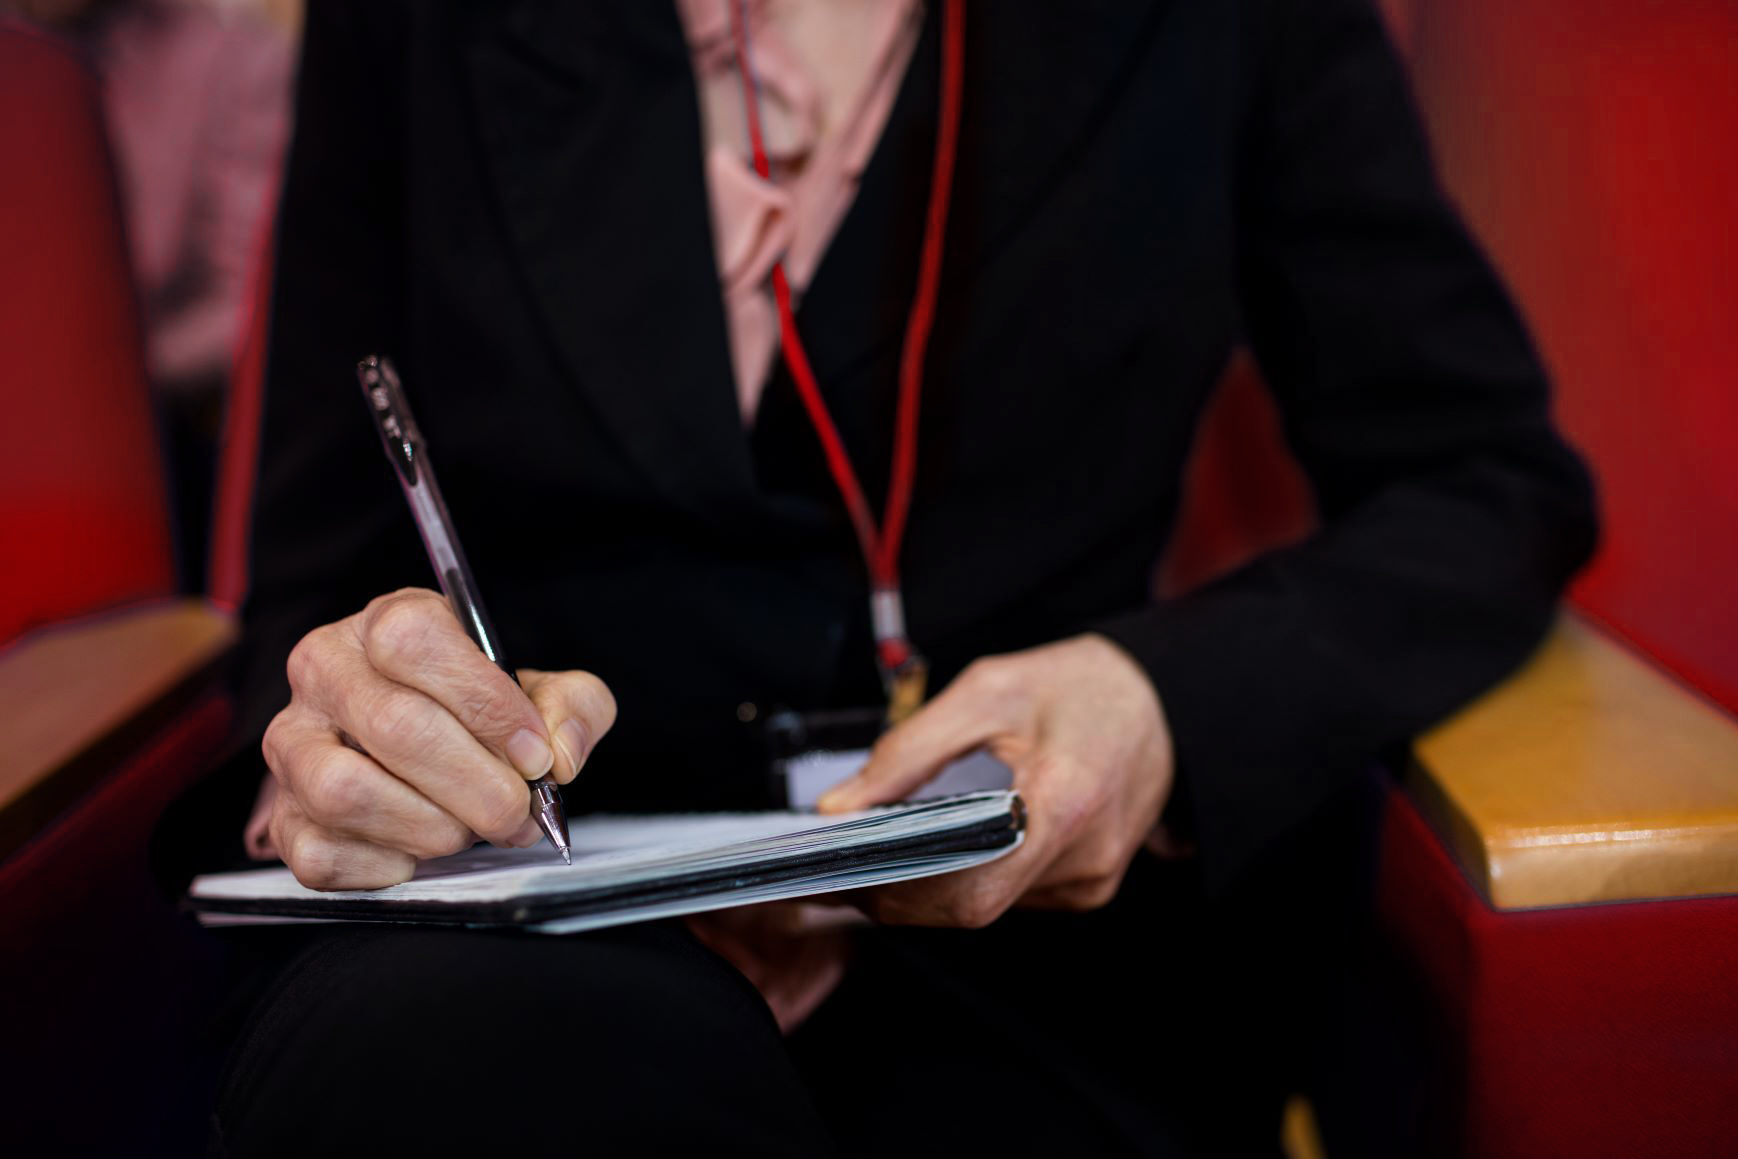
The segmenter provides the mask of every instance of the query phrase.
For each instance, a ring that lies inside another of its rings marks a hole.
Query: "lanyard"
[[[882,523],[878,527],[865,494],[826,405],[796,326],[791,290],[782,260],[775,263],[771,275],[783,358],[823,450],[833,479],[844,501],[869,572],[871,591],[871,620],[880,671],[889,696],[888,720],[895,724],[922,704],[928,667],[908,637],[898,563],[915,479],[919,403],[923,384],[925,355],[934,317],[958,135],[963,54],[963,0],[944,0],[940,112],[917,288],[909,314],[900,363],[892,467]],[[749,64],[744,0],[731,4],[733,38],[741,75],[754,168],[762,180],[770,181],[770,168],[762,137],[757,93]]]

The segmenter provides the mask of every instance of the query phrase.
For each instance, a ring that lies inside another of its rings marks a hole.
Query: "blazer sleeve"
[[[238,676],[237,740],[255,741],[288,698],[284,664],[295,643],[310,629],[358,611],[373,596],[428,579],[414,533],[359,392],[354,366],[366,353],[399,354],[405,286],[404,196],[400,151],[407,140],[399,91],[407,36],[390,5],[353,0],[310,3],[298,79],[295,129],[286,165],[277,229],[275,274],[251,533],[249,592],[243,610],[243,641]]]
[[[405,33],[398,12],[375,0],[313,0],[308,5],[297,81],[295,120],[275,227],[275,267],[249,537],[249,588],[242,610],[242,640],[230,677],[235,704],[228,755],[169,809],[152,836],[150,859],[160,889],[176,897],[194,873],[244,864],[243,828],[266,767],[258,745],[268,723],[288,702],[287,655],[307,631],[358,610],[375,595],[429,579],[415,536],[355,382],[354,363],[368,352],[392,353],[401,339],[404,275],[401,87]]]
[[[1321,530],[1298,546],[1271,553],[1195,593],[1100,626],[1144,665],[1161,696],[1176,744],[1182,817],[1198,843],[1209,889],[1222,892],[1254,869],[1378,758],[1461,705],[1517,665],[1542,636],[1566,581],[1591,553],[1597,531],[1590,479],[1550,422],[1546,379],[1515,307],[1439,191],[1401,69],[1365,0],[1276,0],[1262,25],[1238,156],[1238,288],[1252,346],[1280,407],[1287,439],[1313,483]]]

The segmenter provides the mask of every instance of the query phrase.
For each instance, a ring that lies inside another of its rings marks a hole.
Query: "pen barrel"
[[[358,380],[386,454],[391,462],[442,590],[464,631],[492,662],[517,681],[517,674],[501,652],[498,634],[483,605],[436,478],[434,469],[413,413],[391,360],[371,355],[357,363]]]
[[[477,594],[477,588],[464,554],[452,529],[452,524],[425,450],[419,447],[420,468],[414,484],[401,479],[401,483],[442,590],[462,628],[490,660],[512,677],[518,678],[501,651],[497,630]]]

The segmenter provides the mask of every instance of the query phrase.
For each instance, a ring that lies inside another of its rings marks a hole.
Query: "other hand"
[[[1124,651],[1100,635],[1089,634],[1022,652],[987,658],[972,664],[935,699],[880,740],[863,770],[821,798],[822,812],[853,810],[901,799],[933,777],[947,761],[981,746],[1009,765],[1028,812],[1025,842],[1015,853],[975,869],[862,891],[857,900],[866,913],[881,922],[941,926],[983,927],[1014,905],[1082,910],[1103,906],[1114,896],[1133,857],[1154,830],[1174,780],[1172,742],[1160,699],[1145,673]]]
[[[602,682],[588,673],[519,670],[523,688],[494,665],[464,632],[442,596],[424,589],[407,589],[376,599],[358,614],[314,630],[301,640],[288,660],[292,702],[269,724],[262,747],[277,790],[262,794],[261,808],[270,807],[269,844],[305,885],[318,889],[376,888],[409,880],[417,860],[455,853],[482,837],[498,845],[529,846],[542,838],[530,814],[529,782],[551,772],[560,784],[570,782],[616,717],[614,699]]]
[[[851,957],[853,927],[868,924],[864,916],[848,908],[800,902],[773,902],[699,914],[685,919],[691,931],[708,947],[734,965],[762,994],[783,1033],[790,1034],[829,996],[843,978]]]

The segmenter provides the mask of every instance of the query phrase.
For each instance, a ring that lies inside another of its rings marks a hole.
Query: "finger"
[[[343,744],[334,732],[306,714],[287,713],[269,729],[265,746],[268,763],[283,783],[292,786],[298,809],[313,823],[330,832],[405,852],[419,859],[443,856],[468,848],[476,838],[471,829],[439,805],[381,767],[374,759]]]
[[[1024,848],[996,862],[968,870],[864,890],[851,898],[861,910],[880,924],[978,929],[991,923],[1020,899],[1037,868],[1036,861]]]
[[[1110,824],[1093,825],[1069,841],[1064,851],[1033,880],[1017,904],[1023,908],[1058,909],[1081,911],[1096,909],[1109,903],[1118,893],[1139,845],[1130,845]]]
[[[849,900],[875,921],[885,924],[978,928],[988,924],[1024,897],[1054,856],[1046,826],[1029,827],[1019,848],[993,862],[975,868],[861,891],[849,896]]]
[[[401,883],[413,876],[416,862],[410,854],[328,832],[310,820],[300,809],[291,793],[280,794],[272,825],[272,841],[283,854],[285,863],[303,885],[316,890],[373,889]]]
[[[531,813],[532,796],[522,775],[487,749],[441,704],[421,692],[391,681],[375,670],[360,651],[333,650],[322,657],[330,687],[344,689],[343,696],[327,696],[330,722],[354,739],[379,766],[427,797],[480,836],[494,843],[511,843]]]
[[[371,667],[392,681],[418,691],[438,703],[490,752],[509,763],[528,781],[550,772],[555,757],[543,718],[514,679],[495,665],[465,633],[445,600],[432,591],[409,589],[376,599],[352,622]]]
[[[1020,847],[1004,857],[974,869],[869,890],[856,900],[857,906],[879,923],[978,928],[1035,893],[1069,882],[1119,873],[1126,864],[1100,835],[1103,820],[1092,802],[1091,779],[1080,763],[1037,747],[1016,753],[1004,742],[998,752],[1008,761],[1025,804],[1026,822]],[[1089,887],[1083,885],[1069,895],[1071,899]]]
[[[975,663],[935,699],[878,740],[864,769],[823,794],[816,806],[823,813],[848,811],[901,799],[931,779],[949,761],[1008,732],[1021,730],[1025,717],[1001,661]]]
[[[616,719],[616,702],[604,682],[588,672],[570,671],[552,673],[523,669],[518,674],[552,741],[555,752],[553,773],[558,783],[567,784],[578,773],[596,744],[611,727]]]

